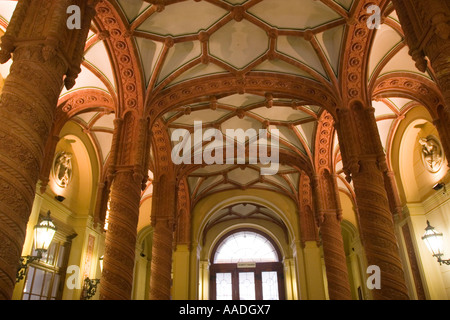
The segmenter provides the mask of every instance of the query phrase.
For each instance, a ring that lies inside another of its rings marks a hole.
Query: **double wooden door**
[[[272,262],[268,263],[245,263],[213,264],[210,269],[210,296],[212,300],[284,300],[284,280],[282,263],[278,262]]]

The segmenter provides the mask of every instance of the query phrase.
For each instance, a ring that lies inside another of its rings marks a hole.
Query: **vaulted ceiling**
[[[338,92],[345,48],[346,32],[358,1],[348,0],[161,0],[109,0],[121,17],[127,29],[122,31],[133,39],[136,57],[139,62],[147,100],[176,86],[188,86],[193,81],[208,82],[211,77],[232,76],[239,78],[252,74],[274,78],[286,75],[321,85],[330,92]],[[319,106],[276,92],[254,90],[250,92],[236,92],[202,97],[188,103],[175,106],[161,116],[169,137],[175,129],[183,128],[193,132],[194,121],[202,121],[206,128],[216,128],[225,135],[227,129],[266,129],[272,134],[278,129],[281,149],[314,165],[317,122],[325,110]],[[187,179],[193,204],[204,196],[226,189],[262,188],[282,193],[295,199],[298,192],[299,168],[289,164],[282,164],[277,176],[261,176],[260,165],[226,164],[200,167],[190,171]],[[401,27],[393,7],[386,7],[382,28],[376,31],[367,65],[369,91],[372,92],[380,78],[410,75],[429,81],[433,80],[432,71],[424,73],[417,70],[408,52]],[[117,60],[112,59],[105,32],[93,22],[86,45],[82,71],[74,88],[61,92],[61,102],[70,95],[82,97],[85,91],[107,93],[116,102],[122,86],[119,82]],[[98,151],[98,160],[101,165],[106,165],[111,147],[114,113],[100,108],[73,115],[72,120],[78,123],[91,138]],[[383,145],[388,153],[393,134],[402,116],[414,104],[412,100],[393,96],[374,99],[373,103]],[[16,1],[0,1],[0,25],[5,29],[12,14]],[[337,138],[330,146],[336,172],[342,174],[342,166]],[[339,186],[351,193],[352,188],[341,175]],[[2,65],[0,71],[4,78],[8,74],[9,65]],[[142,196],[147,196],[152,189],[148,187]]]
[[[343,1],[342,6],[335,2],[273,0],[257,1],[166,1],[164,5],[160,4],[152,5],[148,2],[123,0],[117,1],[125,13],[136,40],[143,65],[147,87],[162,89],[190,79],[207,75],[230,73],[236,74],[254,71],[273,72],[291,74],[321,81],[327,81],[337,75],[344,27],[348,14],[344,7],[349,8],[352,1]],[[303,38],[306,33],[315,34],[315,39],[312,43]]]

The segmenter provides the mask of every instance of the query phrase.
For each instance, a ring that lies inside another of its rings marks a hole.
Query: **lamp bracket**
[[[97,287],[100,282],[100,279],[91,279],[88,277],[87,276],[84,280],[84,285],[83,289],[82,300],[88,300],[92,298],[96,293]]]
[[[20,257],[20,261],[16,276],[16,283],[17,283],[24,279],[26,274],[26,270],[27,270],[29,264],[42,258],[42,252],[43,251],[39,250],[37,256],[29,256],[31,255],[25,256]]]
[[[450,259],[444,260],[440,258],[440,255],[438,258],[438,261],[440,265],[444,264],[446,265],[450,265]]]

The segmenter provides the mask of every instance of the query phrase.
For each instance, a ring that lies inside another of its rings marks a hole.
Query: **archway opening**
[[[223,236],[214,248],[211,258],[212,263],[210,270],[210,297],[214,300],[284,300],[284,278],[280,252],[274,241],[267,235],[255,229],[237,229]]]

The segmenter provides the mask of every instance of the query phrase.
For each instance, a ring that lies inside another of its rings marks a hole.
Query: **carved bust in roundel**
[[[421,153],[422,161],[426,169],[431,172],[434,173],[438,172],[441,168],[443,164],[444,160],[444,155],[442,149],[441,143],[436,137],[432,136],[427,136],[429,137],[419,139],[419,142],[422,146]]]
[[[72,154],[62,151],[57,154],[54,161],[53,166],[53,176],[59,187],[66,188],[71,179],[72,175]]]

